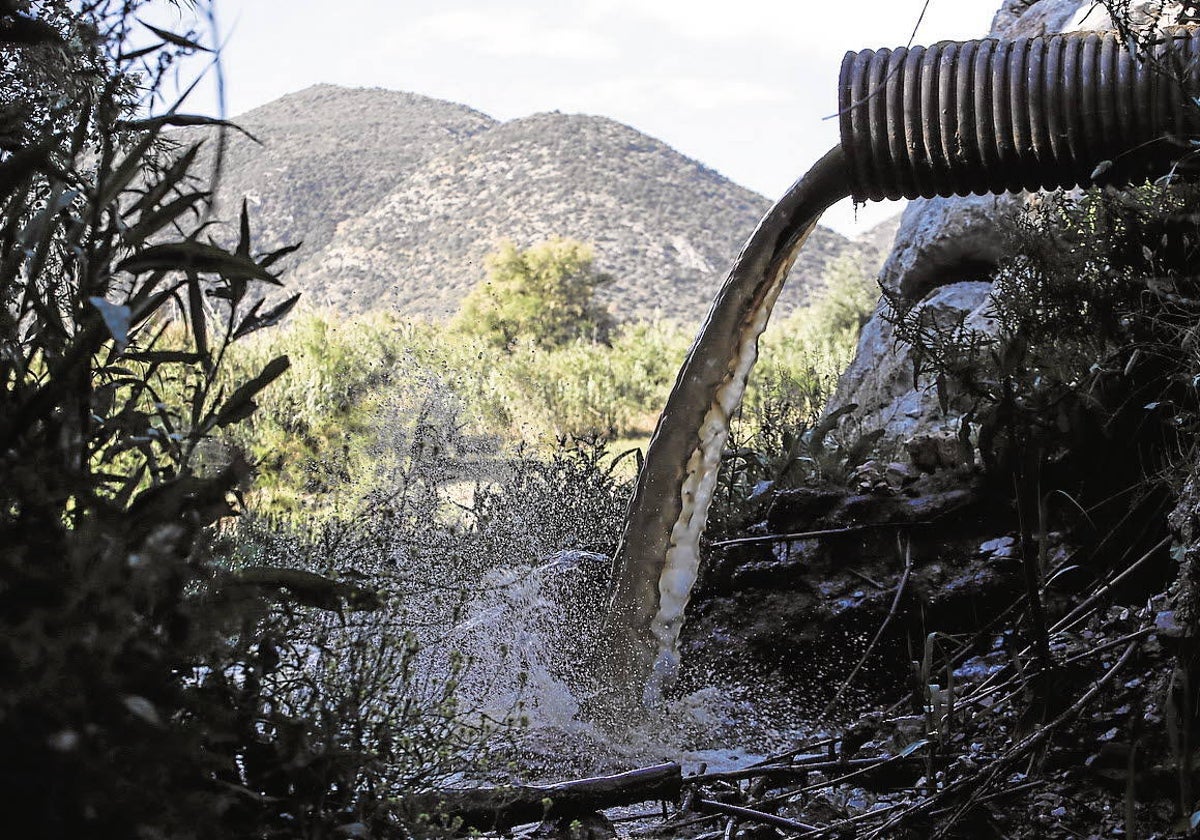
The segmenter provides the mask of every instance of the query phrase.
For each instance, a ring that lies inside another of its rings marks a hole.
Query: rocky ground
[[[716,684],[799,734],[779,752],[730,769],[689,763],[670,802],[544,823],[527,837],[900,838],[1185,837],[1194,786],[1191,692],[1177,666],[1189,647],[1166,595],[1177,569],[1163,515],[1154,527],[1121,529],[1113,514],[1102,528],[1078,511],[1052,507],[1044,529],[1022,530],[1007,494],[971,464],[935,464],[923,458],[932,444],[924,441],[906,462],[869,462],[855,472],[850,487],[808,487],[782,492],[765,504],[762,520],[710,547],[716,556],[698,590],[684,635],[681,697]],[[1024,570],[1026,562],[1039,568],[1033,611]],[[1119,553],[1105,549],[1115,539],[1124,543]]]

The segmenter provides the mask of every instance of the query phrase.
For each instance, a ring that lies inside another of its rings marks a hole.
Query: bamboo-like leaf
[[[114,202],[136,177],[160,131],[159,127],[152,127],[134,144],[120,164],[114,168],[110,177],[97,186],[97,206],[103,208]]]
[[[137,131],[151,129],[160,129],[167,126],[176,127],[189,127],[206,126],[228,128],[237,131],[256,143],[262,144],[255,135],[234,122],[219,118],[201,115],[172,113],[135,120],[120,120],[113,125],[119,130]]]
[[[127,271],[134,274],[155,270],[189,270],[199,273],[215,273],[225,277],[243,276],[277,285],[283,284],[265,268],[251,259],[231,253],[219,247],[191,240],[179,242],[159,244],[144,249],[118,264],[116,271]]]
[[[202,358],[198,353],[187,351],[139,351],[125,354],[125,358],[134,361],[156,364],[166,364],[171,363],[194,364],[199,363]]]
[[[292,245],[282,247],[262,257],[257,264],[264,269],[269,268],[280,259],[302,248],[303,242],[299,242]]]
[[[157,36],[167,42],[188,49],[192,49],[203,52],[211,52],[212,50],[191,39],[173,32],[152,25],[137,17],[138,22]]]
[[[124,52],[120,53],[116,59],[120,62],[129,62],[156,52],[162,48],[162,43],[155,43],[153,45],[134,50],[128,53]]]
[[[197,142],[191,146],[167,167],[141,197],[126,210],[123,216],[127,218],[139,214],[144,214],[156,205],[173,189],[184,180],[195,161],[202,143]]]
[[[78,191],[62,189],[61,185],[57,185],[46,203],[45,207],[34,216],[21,234],[22,250],[30,256],[24,270],[30,284],[36,283],[51,252],[51,247],[55,240],[53,232],[61,220],[59,214],[73,202],[78,195]]]
[[[248,315],[243,319],[234,332],[232,338],[237,339],[261,329],[275,325],[291,311],[301,297],[301,293],[297,293],[260,315],[256,314],[263,301],[257,302]]]
[[[235,253],[239,256],[249,259],[250,255],[251,236],[248,212],[248,202],[246,198],[243,198],[240,215],[239,234],[239,239]]]
[[[129,304],[132,312],[131,323],[131,331],[138,328],[150,317],[161,308],[164,303],[173,298],[178,288],[177,284],[169,289],[144,297],[138,294]]]
[[[238,387],[225,402],[213,420],[214,425],[222,427],[246,418],[257,408],[254,397],[289,368],[291,360],[285,355],[273,359],[258,376]]]
[[[123,509],[127,507],[131,498],[140,486],[147,468],[146,463],[139,463],[134,471],[127,476],[120,476],[121,486],[114,499],[115,504],[118,509]]]
[[[41,242],[54,239],[51,233],[51,224],[57,215],[77,198],[79,194],[77,190],[64,190],[61,185],[56,187],[42,209],[34,216],[26,226],[21,235],[22,245],[27,249]]]
[[[124,238],[129,244],[138,245],[172,223],[198,203],[211,197],[211,192],[196,192],[180,196],[163,206],[142,215],[134,226],[127,231]]]
[[[190,270],[187,274],[188,306],[189,319],[195,343],[196,351],[201,356],[201,362],[207,371],[212,372],[212,363],[207,340],[207,326],[208,316],[204,309],[203,299],[199,276]]]
[[[128,331],[130,326],[131,316],[130,308],[125,305],[114,304],[102,297],[92,296],[87,300],[98,310],[109,332],[117,346],[118,352],[122,352],[128,343]]]

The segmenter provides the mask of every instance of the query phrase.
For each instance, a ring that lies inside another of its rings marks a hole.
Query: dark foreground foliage
[[[205,837],[355,835],[396,822],[382,807],[392,796],[427,783],[481,730],[460,727],[451,665],[444,680],[416,699],[408,689],[418,649],[395,618],[369,618],[383,603],[362,581],[337,581],[303,569],[232,566],[210,550],[215,525],[237,511],[252,469],[238,453],[213,446],[213,436],[251,417],[259,394],[289,367],[284,355],[237,382],[221,374],[230,345],[282,319],[297,297],[264,305],[260,289],[282,285],[273,265],[291,249],[257,252],[244,206],[232,232],[211,218],[209,175],[196,169],[199,143],[180,145],[172,126],[209,126],[218,145],[223,121],[185,115],[161,93],[182,56],[207,52],[196,33],[158,28],[143,16],[163,9],[137,0],[81,2],[0,2],[0,756],[0,787],[5,837]]]
[[[200,470],[196,448],[210,432],[252,413],[254,395],[288,366],[284,357],[232,391],[214,389],[215,372],[228,343],[269,320],[239,306],[250,285],[279,283],[269,268],[275,255],[252,257],[246,221],[236,249],[223,250],[202,239],[208,191],[190,170],[195,148],[168,150],[164,129],[185,119],[154,100],[159,78],[180,54],[197,50],[192,33],[163,32],[137,22],[138,3],[44,3],[3,6],[3,151],[0,155],[0,563],[0,790],[13,836],[214,836],[239,815],[263,809],[265,800],[247,791],[247,747],[277,740],[258,714],[269,651],[250,633],[264,610],[257,600],[228,587],[196,539],[201,530],[229,513],[249,470],[238,460]],[[186,323],[190,338],[186,349],[159,349],[160,338],[171,323]],[[156,396],[160,381],[186,381],[187,402],[166,405]],[[132,29],[145,47],[133,50]]]

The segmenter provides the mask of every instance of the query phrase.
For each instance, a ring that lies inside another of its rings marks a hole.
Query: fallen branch
[[[850,534],[883,528],[906,528],[915,525],[923,525],[928,523],[867,523],[855,525],[809,531],[736,538],[713,542],[709,547],[716,548],[767,543],[793,542],[802,540]]]
[[[685,777],[682,782],[684,786],[689,786],[719,782],[733,782],[757,778],[766,778],[776,781],[787,779],[803,778],[813,772],[832,772],[867,771],[887,765],[906,764],[915,764],[924,760],[916,757],[886,756],[846,759],[831,759],[822,755],[818,761],[785,765],[767,765],[745,768],[740,770],[716,772]]]
[[[1026,755],[1049,739],[1066,723],[1078,717],[1086,707],[1126,665],[1137,648],[1138,641],[1132,641],[1114,665],[1102,676],[1070,707],[1047,725],[1023,739],[986,770],[982,782],[972,789],[965,803],[960,804],[949,820],[943,823],[933,838],[944,837],[970,809],[990,786]]]
[[[693,804],[698,810],[719,813],[734,817],[742,820],[754,822],[788,830],[809,832],[820,831],[818,827],[748,808],[704,799],[696,799]]]
[[[1158,551],[1170,544],[1172,537],[1166,536],[1146,552],[1136,561],[1111,580],[1104,584],[1050,628],[1050,632],[1058,632],[1069,628],[1095,604],[1108,594],[1114,588],[1148,561],[1154,558]]]
[[[817,837],[828,834],[834,834],[842,837],[845,829],[856,827],[860,824],[882,816],[905,806],[900,803],[890,805],[886,805],[828,825],[815,831],[799,835],[790,836],[787,840],[812,840]]]
[[[569,819],[610,808],[655,800],[678,800],[682,785],[681,766],[675,763],[668,763],[611,776],[583,779],[542,786],[509,786],[437,791],[406,798],[401,806],[411,815],[425,815],[425,819],[465,833],[473,829],[485,831],[507,831],[516,826],[548,819]]]

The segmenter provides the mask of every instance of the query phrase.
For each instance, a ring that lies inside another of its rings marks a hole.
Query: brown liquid
[[[757,354],[757,342],[795,258],[825,209],[850,193],[846,159],[840,145],[831,150],[771,208],[748,239],[713,304],[703,326],[682,367],[652,437],[630,506],[616,557],[599,670],[608,688],[641,695],[644,702],[654,703],[662,688],[673,676],[677,661],[676,643],[699,564],[699,539],[705,527],[721,453],[728,437],[730,419],[740,403]]]

